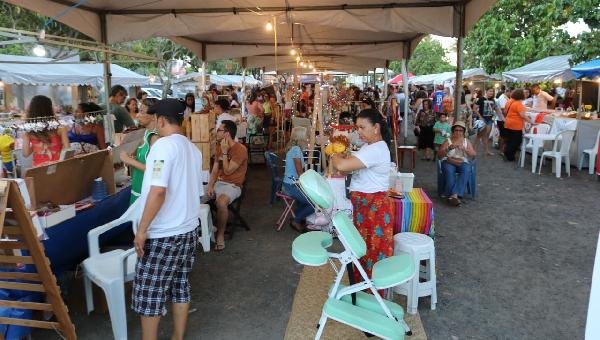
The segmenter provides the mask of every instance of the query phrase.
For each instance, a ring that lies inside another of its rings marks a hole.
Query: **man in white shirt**
[[[189,304],[191,298],[188,277],[194,263],[196,246],[198,242],[198,229],[200,210],[200,198],[203,194],[201,170],[202,164],[202,156],[198,149],[182,134],[181,124],[183,120],[185,105],[175,99],[165,99],[159,101],[148,109],[149,113],[156,114],[158,131],[161,137],[153,145],[148,155],[139,203],[143,210],[134,242],[138,258],[135,273],[132,309],[141,316],[142,332],[142,339],[156,339],[161,316],[166,314],[166,304],[169,299],[172,303],[174,327],[171,339],[183,339],[186,327]]]
[[[551,95],[544,91],[540,88],[539,84],[534,84],[531,89],[533,94],[533,103],[532,108],[535,110],[543,111],[548,109],[548,103],[553,101],[554,99]]]
[[[504,139],[505,135],[504,126],[505,118],[507,114],[506,107],[506,103],[509,101],[511,93],[513,89],[504,87],[504,91],[496,100],[497,105],[501,112],[501,114],[497,115],[496,123],[498,128],[500,138],[498,138],[498,147],[501,153],[504,149]]]
[[[219,98],[215,103],[215,111],[217,118],[216,125],[214,126],[218,127],[221,125],[222,121],[226,120],[230,120],[237,123],[236,120],[238,119],[229,113],[230,108],[230,104],[228,100],[224,98]]]

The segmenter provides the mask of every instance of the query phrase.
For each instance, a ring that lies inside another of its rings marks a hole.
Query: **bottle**
[[[106,184],[103,179],[100,177],[94,180],[92,188],[92,198],[94,202],[96,202],[100,201],[108,196],[107,191]]]
[[[388,188],[390,189],[394,189],[395,188],[397,173],[397,167],[395,163],[394,162],[390,162],[389,182]]]

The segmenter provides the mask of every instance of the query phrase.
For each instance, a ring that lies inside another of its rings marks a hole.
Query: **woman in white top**
[[[469,159],[474,157],[476,153],[470,141],[465,136],[465,123],[461,121],[456,121],[453,125],[451,130],[452,132],[451,136],[443,143],[438,152],[438,156],[442,161],[442,172],[445,177],[446,186],[445,191],[449,203],[458,207],[461,203],[460,198],[463,197],[467,180],[471,175],[472,166],[469,163]]]
[[[331,156],[334,169],[344,173],[353,173],[350,188],[350,198],[353,205],[354,224],[366,242],[367,254],[359,260],[370,277],[373,266],[376,262],[392,255],[394,246],[393,240],[394,220],[394,203],[387,193],[389,183],[390,161],[390,152],[386,140],[387,129],[383,117],[377,109],[368,109],[360,112],[357,116],[356,124],[359,137],[366,143],[358,151],[347,157],[335,154]],[[354,282],[361,281],[358,271],[354,271]]]

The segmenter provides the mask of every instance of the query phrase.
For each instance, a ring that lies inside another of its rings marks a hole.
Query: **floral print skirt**
[[[393,230],[394,232],[394,203],[392,199],[388,197],[387,192],[367,193],[356,192],[351,192],[350,197],[353,207],[354,224],[366,243],[367,250],[366,255],[361,258],[360,262],[370,278],[373,267],[376,262],[393,255],[394,247]],[[354,269],[354,282],[359,282],[363,281],[358,270]]]

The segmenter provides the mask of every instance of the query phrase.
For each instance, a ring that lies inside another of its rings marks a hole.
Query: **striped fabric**
[[[433,203],[422,188],[414,188],[411,192],[406,193],[403,199],[394,199],[396,210],[396,216],[395,221],[394,234],[402,232],[412,232],[425,234],[433,237],[435,227]]]

